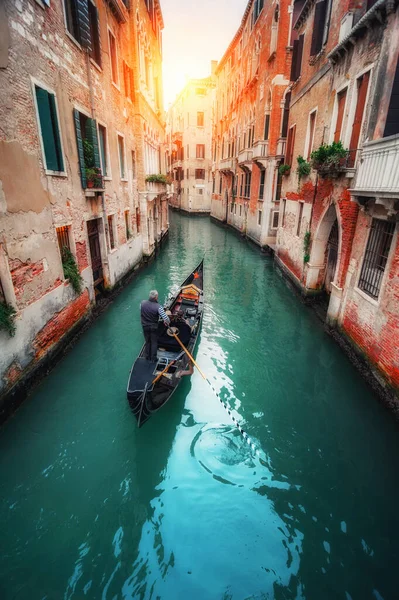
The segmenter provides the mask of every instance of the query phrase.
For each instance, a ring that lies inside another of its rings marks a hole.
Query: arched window
[[[278,31],[279,17],[279,5],[277,4],[275,8],[273,16],[271,32],[270,51],[270,55],[271,55],[276,52],[277,48]]]

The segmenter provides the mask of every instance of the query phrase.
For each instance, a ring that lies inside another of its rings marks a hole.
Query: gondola
[[[181,382],[180,372],[186,370],[190,362],[186,354],[168,327],[161,320],[158,325],[158,342],[157,361],[153,362],[146,360],[143,347],[131,370],[127,390],[127,397],[130,405],[140,427],[169,400]],[[170,327],[191,354],[194,350],[198,339],[202,321],[204,304],[203,289],[204,266],[202,261],[182,284],[176,294],[170,299],[164,308],[171,312],[171,323]]]

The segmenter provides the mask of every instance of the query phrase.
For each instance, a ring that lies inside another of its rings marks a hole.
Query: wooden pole
[[[180,340],[177,334],[172,331],[174,330],[170,329],[169,330],[170,334],[174,337],[187,355],[195,366],[205,381],[206,380],[208,379],[206,377],[197,363],[190,353]]]

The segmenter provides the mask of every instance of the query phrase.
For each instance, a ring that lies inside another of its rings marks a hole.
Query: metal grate
[[[365,253],[358,286],[362,290],[373,298],[377,299],[379,294],[380,288],[390,249],[395,228],[395,223],[384,221],[377,219],[373,219]]]
[[[69,250],[70,250],[69,230],[69,226],[64,226],[56,228],[58,242],[61,253],[65,247]]]

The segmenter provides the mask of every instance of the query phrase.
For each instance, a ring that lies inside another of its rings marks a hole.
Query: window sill
[[[45,169],[45,174],[48,176],[59,177],[63,178],[67,178],[68,177],[67,173],[63,171],[63,172],[54,171]]]
[[[66,27],[65,30],[67,36],[73,43],[78,49],[82,51],[82,47],[81,45],[68,30]]]
[[[112,247],[109,251],[109,254],[114,254],[117,250],[117,249],[115,246],[113,249]]]
[[[356,286],[354,289],[357,294],[358,294],[372,305],[376,307],[378,307],[380,302],[378,298],[377,300],[370,296],[358,287]],[[381,287],[380,290],[379,298],[381,297]]]
[[[101,74],[103,71],[103,70],[101,66],[92,58],[90,58],[90,62]]]
[[[115,83],[112,79],[112,84],[115,88],[116,90],[117,88],[118,92],[120,92],[120,88],[119,84]]]
[[[128,183],[128,179],[126,178],[122,178],[121,176],[120,181],[124,183]]]
[[[103,180],[106,181],[112,181],[112,177],[110,176],[103,176]]]

